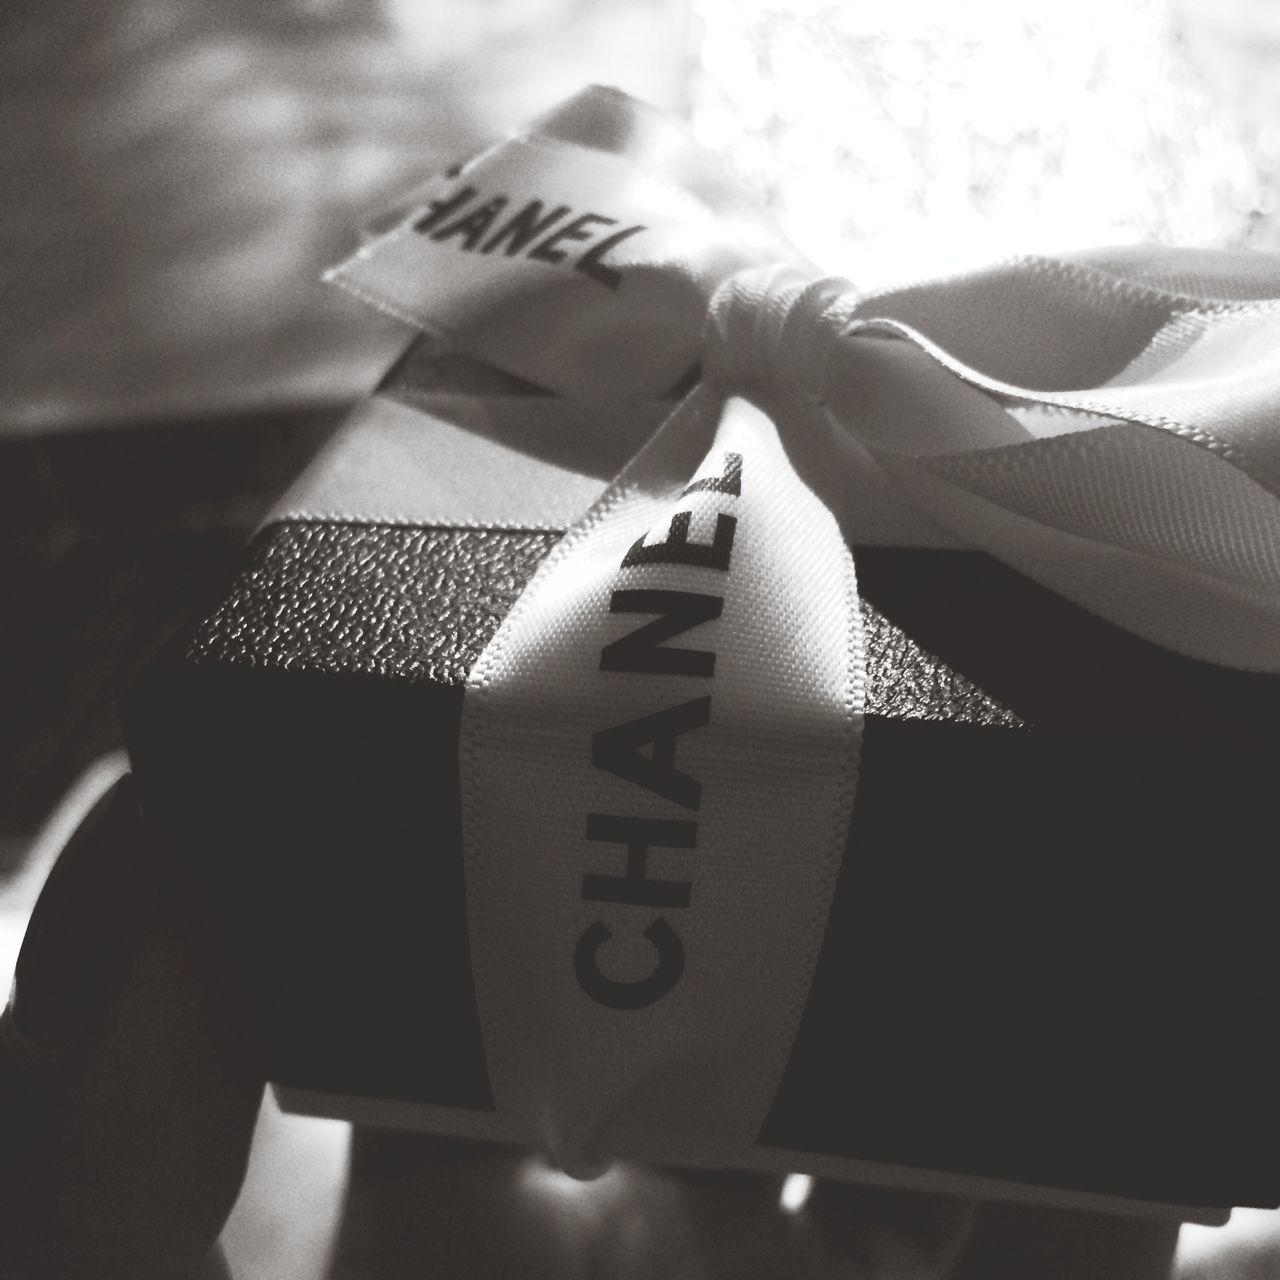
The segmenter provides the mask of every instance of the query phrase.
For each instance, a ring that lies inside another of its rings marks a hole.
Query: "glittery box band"
[[[1276,680],[1199,664],[1122,633],[976,552],[855,546],[867,631],[869,689],[858,798],[818,968],[788,1066],[759,1138],[760,1145],[856,1160],[910,1185],[1042,1188],[1088,1204],[1097,1196],[1178,1206],[1185,1216],[1280,1200],[1273,1088],[1280,1064],[1266,1016],[1280,952],[1274,920],[1273,728],[1280,710]],[[148,812],[201,877],[270,1080],[312,1098],[347,1099],[344,1114],[415,1126],[420,1109],[492,1105],[467,947],[456,746],[465,676],[557,533],[290,518],[265,525],[225,598],[172,644],[135,689],[126,709],[129,743]]]

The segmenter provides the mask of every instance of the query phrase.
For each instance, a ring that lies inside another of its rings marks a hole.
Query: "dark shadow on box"
[[[1280,1064],[1268,1016],[1278,955],[1273,803],[1280,682],[1178,658],[1118,632],[978,553],[864,548],[855,552],[868,617],[870,694],[856,810],[821,958],[790,1064],[760,1138],[766,1144],[1191,1206],[1274,1205],[1280,1200],[1280,1137],[1273,1097]],[[456,747],[464,676],[555,535],[284,522],[264,529],[225,600],[175,642],[136,687],[127,709],[127,734],[147,809],[205,881],[272,1080],[298,1088],[483,1108],[490,1105],[465,933]]]
[[[114,703],[160,647],[204,599],[224,593],[240,566],[245,541],[275,498],[345,416],[347,406],[321,404],[126,425],[120,424],[0,441],[0,783],[0,836],[26,837],[35,829],[83,767],[121,744]]]

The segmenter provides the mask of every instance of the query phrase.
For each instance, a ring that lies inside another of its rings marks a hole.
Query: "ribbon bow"
[[[766,226],[726,172],[668,121],[615,91],[592,89],[410,201],[403,219],[332,274],[339,283],[505,370],[565,394],[599,401],[602,432],[613,401],[668,391],[701,360],[701,381],[551,553],[473,670],[466,699],[460,755],[473,960],[497,1115],[484,1133],[539,1145],[574,1172],[619,1154],[699,1165],[807,1167],[797,1153],[763,1154],[754,1142],[786,1061],[812,976],[856,793],[864,663],[851,542],[859,535],[859,484],[873,472],[926,521],[1135,634],[1209,663],[1280,672],[1280,263],[1245,253],[1140,249],[1018,261],[870,297],[818,273]]]

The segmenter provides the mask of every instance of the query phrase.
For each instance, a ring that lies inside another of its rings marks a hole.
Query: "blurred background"
[[[112,705],[127,681],[185,614],[221,590],[255,521],[407,340],[400,326],[317,284],[320,270],[350,249],[359,224],[422,177],[472,153],[589,81],[617,84],[681,115],[705,142],[731,155],[795,241],[816,260],[870,288],[1014,253],[1148,240],[1280,251],[1280,2],[1271,0],[680,0],[172,0],[7,0],[0,17],[0,980],[7,980],[26,912],[68,823],[123,763]],[[301,1199],[336,1204],[345,1148],[336,1130],[297,1122],[290,1144],[262,1142],[232,1234],[247,1276],[312,1275],[327,1245],[320,1207],[300,1220],[255,1211],[283,1178]],[[1184,1239],[1184,1267],[1198,1267],[1194,1233]]]
[[[1141,240],[1280,248],[1280,7],[1268,0],[971,0],[897,0],[504,0],[180,0],[159,7],[141,0],[10,0],[0,16],[0,280],[0,429],[12,434],[343,398],[363,388],[402,337],[316,285],[319,269],[345,251],[359,222],[416,179],[476,150],[589,81],[615,83],[683,115],[705,142],[729,152],[810,256],[870,286],[1013,252]]]

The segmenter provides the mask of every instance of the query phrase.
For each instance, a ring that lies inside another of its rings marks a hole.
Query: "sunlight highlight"
[[[782,1187],[779,1199],[779,1207],[785,1213],[793,1215],[799,1213],[807,1203],[812,1193],[814,1181],[811,1176],[800,1173],[792,1173],[787,1175]]]
[[[797,246],[825,269],[871,288],[943,273],[1014,254],[1153,240],[1188,245],[1258,245],[1280,232],[1275,219],[1275,164],[1264,138],[1228,107],[1223,83],[1196,54],[1199,18],[1172,0],[1076,0],[1065,6],[1055,0],[908,0],[893,6],[852,5],[839,0],[697,0],[702,30],[691,120],[701,140],[742,167]]]

